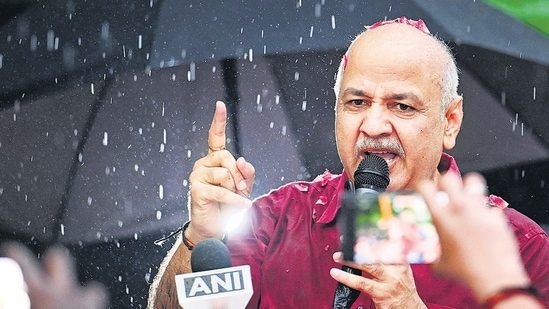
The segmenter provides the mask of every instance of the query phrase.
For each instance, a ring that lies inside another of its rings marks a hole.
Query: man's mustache
[[[401,144],[397,141],[392,138],[388,137],[377,138],[375,139],[366,137],[358,141],[355,147],[355,152],[357,156],[361,154],[364,149],[382,149],[389,152],[395,153],[398,157],[404,158],[405,156],[404,150]]]

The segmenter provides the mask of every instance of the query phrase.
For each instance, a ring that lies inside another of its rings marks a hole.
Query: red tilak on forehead
[[[366,26],[367,29],[373,29],[387,24],[398,23],[409,25],[425,33],[430,34],[430,32],[423,20],[419,19],[416,21],[417,20],[408,19],[407,17],[403,16],[401,17],[396,19],[383,21],[379,21],[369,26]]]
[[[430,34],[430,32],[423,20],[419,19],[416,21],[417,20],[408,19],[407,17],[403,16],[401,17],[396,19],[390,20],[379,21],[369,26],[365,26],[367,30],[377,28],[384,25],[395,23],[399,23],[409,25],[427,34]],[[342,59],[343,65],[343,69],[345,69],[348,63],[348,58],[346,54],[344,54]]]

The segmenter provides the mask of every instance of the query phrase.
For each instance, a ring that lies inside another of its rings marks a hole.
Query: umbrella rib
[[[105,82],[101,90],[95,100],[89,114],[80,139],[69,171],[68,178],[63,195],[60,202],[60,206],[55,217],[54,222],[53,234],[52,239],[53,243],[58,243],[61,235],[61,226],[64,220],[67,211],[69,199],[74,183],[76,175],[81,164],[79,158],[83,152],[89,136],[100,109],[102,107],[104,98],[110,85],[115,78],[112,76],[108,76],[105,80]]]

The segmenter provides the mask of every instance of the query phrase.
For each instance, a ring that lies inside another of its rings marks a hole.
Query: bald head
[[[437,86],[438,93],[433,93],[433,98],[439,100],[442,104],[442,111],[446,110],[448,106],[457,96],[458,77],[454,58],[446,44],[428,33],[426,29],[399,22],[389,22],[385,23],[376,23],[374,27],[368,28],[363,32],[352,42],[339,68],[334,89],[337,98],[339,94],[342,80],[346,70],[360,69],[365,67],[369,63],[375,63],[375,69],[381,71],[386,70],[388,74],[396,69],[402,71],[406,70],[408,74],[421,75],[431,83]]]

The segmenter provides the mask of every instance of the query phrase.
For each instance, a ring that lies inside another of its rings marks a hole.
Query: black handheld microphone
[[[233,267],[229,251],[226,245],[218,239],[210,238],[198,242],[194,248],[191,255],[191,265],[192,273],[176,275],[175,278],[179,303],[183,308],[190,309],[215,309],[219,308],[230,309],[242,309],[246,307],[253,293],[251,277],[250,266],[246,265]]]
[[[226,245],[222,241],[212,238],[201,240],[194,248],[191,255],[191,268],[192,272],[199,272],[232,267],[232,262],[230,257],[230,253]]]
[[[354,174],[354,183],[350,181],[347,182],[345,187],[347,192],[357,195],[376,193],[385,191],[389,183],[389,169],[385,159],[376,155],[366,155],[366,157],[361,161]],[[359,296],[360,292],[341,283],[338,283],[334,296],[333,309],[349,309]],[[347,266],[342,266],[343,271],[357,275],[361,275],[361,271]],[[351,237],[351,235],[346,235],[343,237]]]

